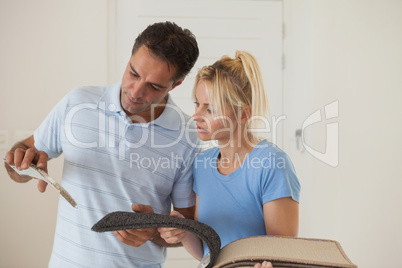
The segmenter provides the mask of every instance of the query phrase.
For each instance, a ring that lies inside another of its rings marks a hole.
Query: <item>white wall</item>
[[[71,0],[67,1],[55,0],[11,0],[0,0],[0,7],[0,152],[1,160],[14,142],[28,136],[39,124],[50,110],[69,90],[81,85],[105,85],[107,77],[107,0]],[[5,169],[0,167],[0,212],[2,210],[0,234],[0,267],[16,268],[25,267],[40,268],[47,267],[53,241],[58,197],[53,188],[41,195],[36,189],[36,183],[32,182],[23,185],[15,183],[6,175]],[[50,171],[55,179],[61,180],[61,159],[51,160]]]
[[[293,157],[297,169],[310,176],[301,178],[303,185],[302,224],[300,234],[338,240],[352,260],[361,267],[398,267],[398,255],[402,250],[402,209],[400,199],[402,184],[402,166],[397,162],[402,148],[400,119],[402,114],[399,102],[402,98],[402,21],[401,17],[402,1],[360,0],[291,0],[284,2],[292,12],[287,18],[290,24],[286,42],[291,56],[288,60],[285,89],[292,93],[293,104],[302,106],[303,114],[295,114],[289,105],[284,110],[290,120],[301,121],[309,114],[335,100],[339,100],[339,118],[330,122],[339,121],[339,165],[335,169],[308,155]],[[34,130],[57,101],[68,91],[76,86],[92,84],[106,84],[108,75],[107,64],[108,1],[90,0],[57,1],[53,0],[31,1],[2,1],[0,3],[0,154],[4,155],[15,140]],[[55,190],[39,195],[33,182],[23,185],[12,182],[1,167],[0,172],[0,205],[1,215],[0,267],[46,267],[52,246],[57,198]],[[313,127],[308,138],[314,148],[325,148],[325,128]],[[61,161],[52,159],[50,170],[56,178],[60,178]]]
[[[317,183],[324,177],[335,183],[331,195],[334,199],[330,207],[317,209],[317,213],[323,216],[321,222],[332,227],[331,232],[343,242],[351,258],[362,267],[401,267],[398,262],[402,248],[402,207],[400,199],[402,192],[402,166],[399,162],[402,145],[401,137],[402,131],[401,121],[402,113],[400,102],[402,98],[402,1],[382,1],[378,0],[362,1],[318,1],[314,2],[313,20],[314,34],[313,48],[314,52],[314,105],[319,106],[334,99],[339,99],[339,124],[340,128],[339,167],[334,169],[318,164],[314,166],[314,178]],[[321,201],[329,197],[323,193]]]
[[[400,200],[402,192],[402,169],[399,160],[402,143],[401,139],[402,127],[400,123],[402,115],[401,103],[402,97],[402,1],[358,0],[315,0],[309,1],[292,0],[284,2],[288,5],[286,11],[288,33],[285,40],[285,49],[289,55],[285,77],[286,102],[285,110],[290,122],[299,120],[299,128],[308,115],[334,101],[339,101],[339,116],[326,122],[317,123],[307,131],[308,145],[324,152],[326,143],[326,134],[325,123],[339,123],[339,163],[337,167],[332,167],[316,159],[306,152],[299,153],[289,146],[296,168],[302,176],[301,228],[300,235],[305,236],[333,239],[339,241],[352,261],[362,267],[399,267],[398,258],[402,250],[402,206]]]

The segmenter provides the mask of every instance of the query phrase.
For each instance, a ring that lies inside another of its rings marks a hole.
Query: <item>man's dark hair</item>
[[[150,25],[141,33],[138,36],[135,41],[132,51],[132,55],[144,44],[157,58],[167,62],[168,66],[174,66],[176,69],[176,73],[173,78],[174,82],[175,82],[185,77],[190,71],[194,65],[199,55],[199,50],[195,36],[188,29],[184,29],[172,22],[161,22]]]

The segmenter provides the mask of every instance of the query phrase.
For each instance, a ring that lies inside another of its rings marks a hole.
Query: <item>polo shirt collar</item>
[[[123,115],[125,115],[125,113],[121,106],[120,100],[121,82],[108,86],[106,89],[104,93],[99,100],[98,104],[98,108],[108,113],[117,113]]]
[[[172,98],[169,93],[166,97],[167,99],[166,105],[163,112],[162,113],[157,119],[151,122],[150,123],[161,126],[161,127],[172,130],[179,130],[181,125],[186,123],[185,122],[185,115],[177,105],[173,102]]]

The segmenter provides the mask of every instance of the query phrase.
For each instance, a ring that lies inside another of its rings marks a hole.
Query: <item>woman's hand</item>
[[[272,264],[270,262],[264,261],[262,264],[258,263],[253,267],[255,268],[273,268]]]
[[[171,244],[175,244],[181,242],[187,238],[188,232],[184,230],[175,228],[158,228],[160,235],[167,243]],[[184,216],[177,211],[172,211],[170,215],[170,216],[175,217],[181,218],[185,218]]]

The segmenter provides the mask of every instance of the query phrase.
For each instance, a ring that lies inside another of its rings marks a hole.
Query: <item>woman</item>
[[[258,235],[298,236],[298,208],[300,185],[289,157],[275,145],[257,135],[258,125],[268,113],[268,102],[258,64],[252,55],[243,51],[237,51],[234,59],[225,56],[210,66],[203,67],[197,75],[193,92],[196,108],[193,117],[197,124],[198,137],[204,141],[215,140],[218,146],[201,153],[194,162],[194,190],[196,194],[196,202],[195,219],[212,227],[219,235],[223,246],[239,238]],[[161,237],[168,243],[181,243],[195,258],[200,259],[210,251],[194,234],[178,229],[160,228]],[[174,210],[171,215],[177,217],[184,217]],[[269,263],[264,262],[262,267],[268,267]],[[261,267],[260,263],[254,267]]]

